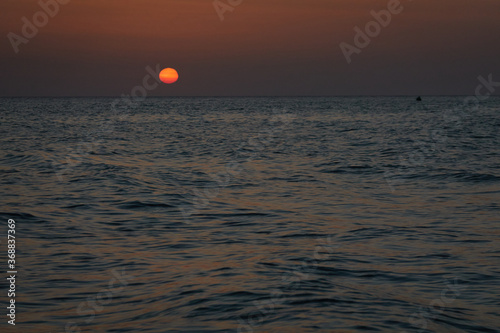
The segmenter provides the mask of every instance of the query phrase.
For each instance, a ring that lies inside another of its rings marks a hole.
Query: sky
[[[179,80],[172,85],[158,84],[147,93],[151,96],[330,96],[355,95],[473,95],[479,77],[492,74],[495,81],[500,81],[500,0],[403,0],[398,4],[398,0],[218,0],[201,0],[57,0],[0,0],[0,32],[4,35],[0,48],[0,96],[117,96],[130,93],[134,87],[142,84],[147,68],[172,67],[179,71]],[[368,42],[355,44],[356,27],[365,35],[368,22],[375,21],[372,13],[389,12],[389,24],[372,23]],[[349,57],[349,64],[340,43],[357,49]],[[44,14],[42,4],[47,4],[52,15]],[[35,23],[36,32],[30,31],[27,26]]]

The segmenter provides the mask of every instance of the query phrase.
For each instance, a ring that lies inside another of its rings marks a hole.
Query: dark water
[[[16,326],[7,325],[7,273],[2,278],[2,332],[442,332],[500,332],[500,247],[499,242],[500,156],[500,98],[491,97],[476,109],[460,107],[465,97],[433,97],[418,103],[412,98],[151,98],[132,108],[112,110],[113,99],[1,99],[1,252],[6,253],[7,219],[15,219],[17,241]]]

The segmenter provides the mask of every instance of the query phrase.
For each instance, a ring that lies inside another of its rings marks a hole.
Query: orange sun
[[[173,83],[177,81],[179,76],[176,70],[172,68],[165,68],[160,72],[159,77],[161,81],[167,84],[169,84]]]

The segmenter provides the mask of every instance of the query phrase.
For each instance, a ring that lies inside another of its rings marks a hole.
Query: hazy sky
[[[181,77],[176,84],[158,86],[149,94],[162,96],[207,95],[381,95],[474,94],[478,76],[491,74],[500,82],[500,0],[401,0],[400,13],[391,15],[391,22],[372,38],[368,45],[352,56],[352,62],[348,64],[339,46],[343,42],[354,45],[355,26],[365,29],[365,25],[374,19],[370,12],[388,9],[388,1],[364,0],[221,0],[220,3],[242,3],[224,13],[222,22],[211,0],[60,0],[59,11],[43,25],[44,16],[36,13],[42,10],[38,1],[26,0],[0,0],[0,30],[3,36],[0,52],[1,96],[112,96],[129,93],[134,86],[141,85],[147,66],[174,67]],[[23,38],[23,16],[32,22],[34,14],[40,26],[36,35],[19,44],[17,54],[7,34],[12,33]],[[41,0],[50,3],[56,0]]]

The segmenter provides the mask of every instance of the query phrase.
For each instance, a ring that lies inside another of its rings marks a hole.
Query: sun
[[[165,68],[160,72],[159,77],[161,81],[167,84],[171,84],[177,81],[179,76],[176,70],[172,68]]]

